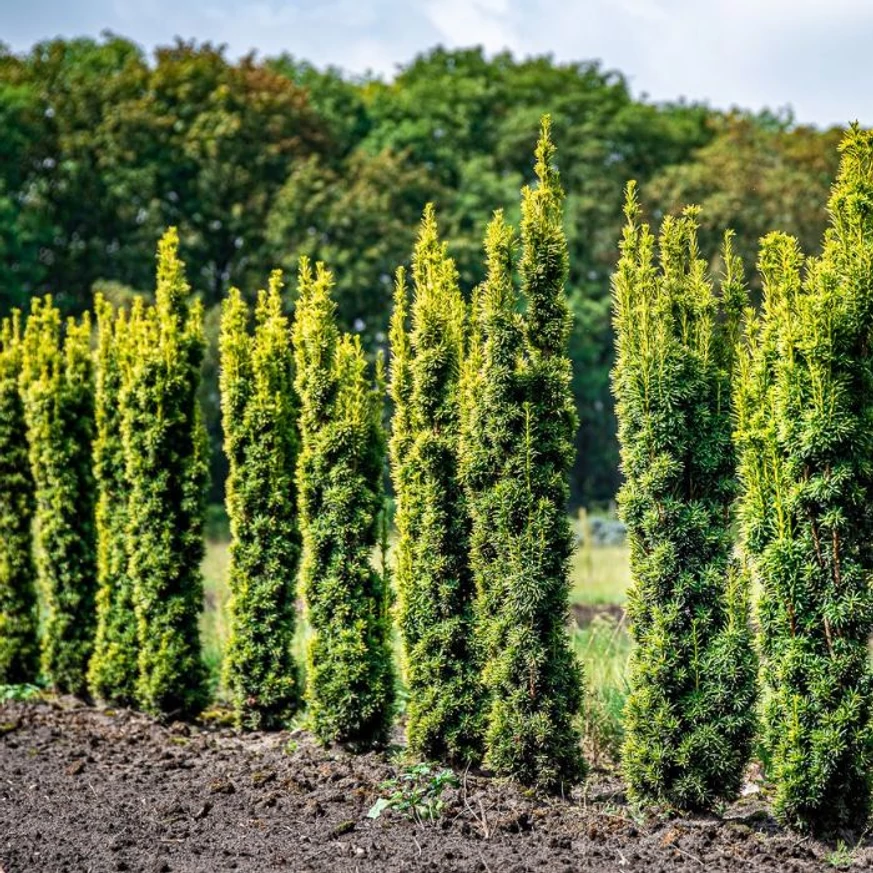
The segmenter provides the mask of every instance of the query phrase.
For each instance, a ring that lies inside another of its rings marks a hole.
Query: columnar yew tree
[[[297,473],[301,531],[303,537],[302,590],[313,634],[309,646],[306,696],[315,733],[325,742],[335,741],[367,746],[386,740],[394,704],[394,678],[390,646],[389,594],[385,579],[371,565],[371,554],[377,542],[384,501],[382,482],[385,448],[382,418],[384,385],[379,373],[374,387],[358,337],[339,334],[331,292],[332,276],[320,263],[314,275],[306,258],[301,260],[293,337],[300,413],[301,449]]]
[[[739,791],[755,728],[756,662],[749,625],[747,589],[733,560],[730,511],[736,488],[730,388],[739,326],[746,298],[741,267],[726,237],[724,279],[717,295],[698,250],[696,210],[664,219],[657,247],[648,226],[640,223],[640,210],[631,184],[626,205],[627,222],[613,285],[617,357],[613,377],[624,483],[619,496],[620,511],[628,527],[632,580],[628,609],[636,645],[631,658],[629,695],[626,707],[623,767],[632,797],[642,802],[667,803],[684,809],[710,809],[719,801],[732,799]]]
[[[221,394],[226,453],[230,464],[226,499],[231,528],[230,567],[230,631],[224,668],[226,685],[232,693],[238,722],[245,728],[277,728],[287,723],[299,705],[297,678],[292,652],[295,623],[296,578],[300,554],[300,536],[297,521],[295,470],[298,453],[297,412],[290,331],[282,309],[280,272],[272,274],[267,292],[261,292],[256,306],[254,334],[249,333],[250,311],[238,290],[233,289],[223,306],[220,338]]]
[[[427,206],[413,258],[414,292],[410,324],[407,328],[408,294],[404,272],[399,271],[391,333],[391,395],[394,402],[393,430],[390,448],[397,509],[396,580],[409,695],[407,732],[410,748],[424,757],[469,762],[481,758],[483,701],[478,666],[473,650],[473,613],[475,586],[469,560],[470,521],[458,467],[458,446],[460,422],[460,371],[465,339],[466,307],[459,288],[456,267],[439,238],[433,206]]]
[[[873,626],[873,513],[873,231],[873,133],[853,127],[843,142],[841,169],[829,203],[831,222],[820,257],[805,262],[794,239],[777,233],[763,240],[759,263],[765,287],[762,316],[748,318],[747,347],[736,391],[737,431],[742,485],[741,524],[743,549],[762,590],[759,608],[766,699],[765,716],[777,815],[790,826],[821,831],[864,826],[870,813],[873,764],[873,688],[868,643]]]
[[[554,161],[554,151],[546,118],[536,153],[537,187],[523,190],[520,275],[526,311],[520,316],[513,281],[513,235],[499,213],[491,223],[486,240],[488,278],[474,301],[473,340],[465,366],[461,466],[470,497],[473,526],[471,558],[478,588],[478,624],[485,660],[483,679],[491,697],[487,718],[485,764],[495,771],[553,791],[580,778],[584,772],[576,717],[581,701],[582,677],[568,640],[569,561],[572,545],[566,506],[576,420],[570,388],[570,364],[566,351],[571,321],[564,289],[567,272],[567,250],[562,225],[563,194]]]
[[[42,648],[42,670],[58,691],[80,695],[87,691],[86,672],[92,649],[95,626],[96,553],[94,518],[94,485],[91,456],[93,435],[93,369],[90,345],[91,324],[87,313],[80,323],[69,319],[63,336],[59,313],[49,298],[34,300],[25,332],[21,382],[28,432],[29,454],[36,491],[35,548],[38,576],[46,609]]]
[[[28,456],[26,423],[19,383],[22,364],[22,349],[19,312],[15,310],[0,326],[0,684],[16,684],[35,681],[39,669],[39,647],[37,635],[37,604],[34,568],[31,545],[31,528],[34,511],[34,487]]]
[[[127,567],[127,540],[129,485],[126,473],[122,428],[122,409],[120,401],[124,347],[126,340],[126,317],[122,310],[116,316],[110,303],[98,295],[95,304],[97,331],[95,406],[96,435],[94,443],[94,471],[97,489],[96,519],[97,535],[97,572],[98,576],[96,637],[88,675],[90,690],[96,697],[126,705],[136,702],[138,648],[133,586]]]
[[[151,308],[136,300],[128,327],[121,394],[123,442],[127,477],[130,483],[128,569],[133,586],[138,630],[138,665],[137,698],[143,709],[160,715],[195,715],[207,701],[206,671],[201,657],[198,623],[202,602],[202,580],[199,567],[204,548],[203,529],[206,469],[206,438],[197,397],[203,348],[202,309],[198,301],[191,305],[183,264],[177,256],[178,236],[172,227],[159,242],[156,302]]]

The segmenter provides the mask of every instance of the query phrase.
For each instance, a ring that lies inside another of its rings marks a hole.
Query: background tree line
[[[505,53],[488,59],[480,49],[448,51],[438,47],[416,58],[390,82],[320,69],[294,57],[228,59],[221,47],[180,42],[147,55],[133,42],[108,33],[100,39],[54,40],[38,44],[22,56],[0,49],[0,316],[38,294],[51,292],[64,314],[76,315],[92,306],[95,290],[117,302],[152,286],[154,242],[168,225],[177,225],[192,284],[206,308],[207,344],[203,399],[211,439],[214,499],[220,498],[225,477],[217,378],[219,300],[230,285],[251,288],[276,264],[292,269],[301,253],[332,264],[339,278],[335,291],[341,327],[359,333],[368,353],[386,344],[395,268],[406,261],[424,203],[433,201],[465,291],[484,279],[478,248],[494,205],[504,205],[508,221],[518,222],[517,190],[530,179],[529,157],[539,116],[548,111],[561,147],[560,169],[567,192],[565,219],[570,258],[569,291],[575,318],[571,341],[576,402],[580,418],[571,499],[587,503],[612,499],[618,483],[618,455],[608,374],[612,363],[609,282],[622,221],[623,186],[635,177],[654,220],[688,202],[702,204],[701,248],[711,252],[723,226],[736,228],[736,250],[753,263],[759,237],[776,226],[798,237],[804,250],[817,252],[841,133],[797,126],[789,113],[719,112],[700,104],[656,104],[633,98],[625,77],[594,62],[563,64],[546,57],[518,60]]]

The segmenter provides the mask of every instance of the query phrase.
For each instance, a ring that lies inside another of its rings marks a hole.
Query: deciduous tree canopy
[[[547,57],[518,60],[505,53],[488,58],[481,49],[433,49],[410,62],[391,82],[356,78],[288,56],[232,61],[215,45],[178,42],[147,57],[136,44],[112,34],[96,39],[43,41],[22,56],[0,51],[0,317],[35,294],[51,292],[64,315],[90,308],[95,283],[110,281],[138,290],[151,289],[154,243],[168,225],[179,226],[181,256],[208,311],[231,285],[252,289],[276,265],[293,268],[302,253],[335,266],[339,326],[359,333],[369,356],[386,341],[394,275],[414,243],[414,223],[427,202],[434,202],[465,293],[485,278],[479,250],[488,217],[497,206],[518,222],[517,190],[532,178],[528,160],[540,115],[550,112],[561,151],[573,326],[574,394],[580,420],[571,496],[576,501],[609,500],[617,487],[617,456],[608,374],[612,362],[608,283],[622,221],[622,190],[634,177],[656,216],[688,201],[704,201],[703,246],[711,229],[734,226],[740,254],[753,254],[759,235],[778,226],[798,235],[810,250],[824,226],[823,194],[833,174],[835,135],[797,127],[778,115],[725,115],[700,105],[651,103],[633,98],[624,76],[593,63],[559,63]],[[207,368],[203,398],[215,459],[222,444],[214,373]],[[217,316],[207,319],[207,340],[217,346]],[[219,462],[212,470],[218,498],[225,471]]]

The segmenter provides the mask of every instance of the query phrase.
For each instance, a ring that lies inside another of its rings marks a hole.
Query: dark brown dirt
[[[366,816],[374,801],[390,793],[381,783],[403,775],[403,764],[386,754],[355,755],[339,749],[324,750],[303,732],[241,735],[230,729],[183,725],[162,726],[137,714],[89,709],[68,700],[34,703],[9,703],[0,707],[0,869],[5,873],[39,873],[101,871],[344,871],[476,871],[510,873],[529,871],[808,871],[829,869],[834,847],[778,830],[759,799],[748,799],[728,810],[723,818],[635,819],[614,776],[597,774],[569,800],[538,798],[506,782],[460,774],[458,787],[444,791],[445,808],[437,821],[414,821],[391,809],[374,821]],[[873,850],[868,846],[854,849],[855,869],[873,868]]]

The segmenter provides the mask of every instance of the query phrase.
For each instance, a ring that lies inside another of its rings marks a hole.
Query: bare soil
[[[344,871],[483,871],[487,873],[525,873],[529,871],[795,871],[832,870],[836,847],[778,829],[759,794],[746,798],[717,817],[642,819],[631,812],[616,776],[597,772],[568,799],[541,798],[505,781],[458,773],[457,786],[444,790],[444,806],[437,820],[417,820],[390,808],[374,820],[366,815],[378,799],[391,793],[383,783],[403,777],[405,765],[397,751],[362,755],[318,746],[305,732],[242,735],[231,729],[182,724],[164,726],[136,713],[89,708],[69,699],[34,703],[8,703],[0,707],[0,872],[5,873],[83,873],[87,871],[205,871]],[[850,855],[855,869],[873,869],[873,848],[862,843]]]

